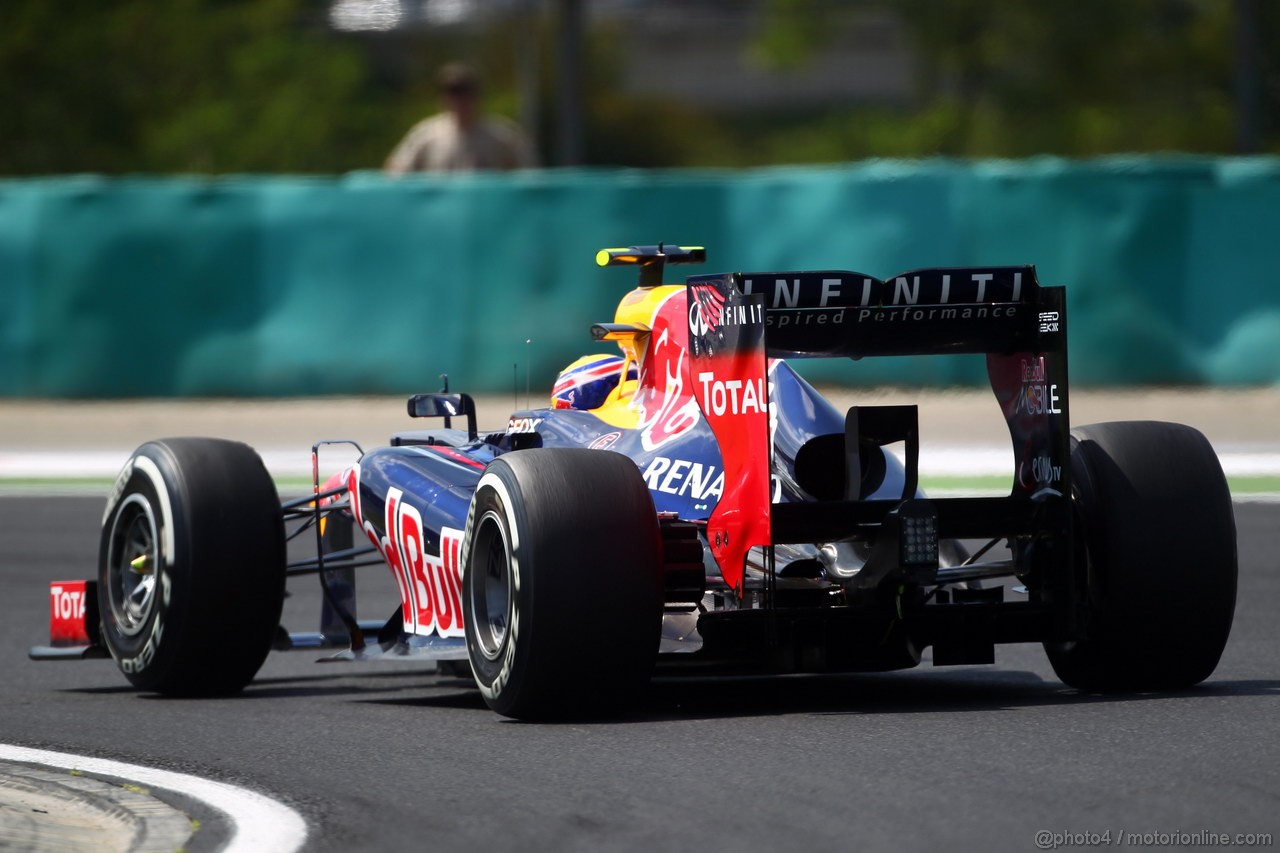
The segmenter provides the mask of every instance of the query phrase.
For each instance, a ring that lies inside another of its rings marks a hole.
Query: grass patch
[[[926,494],[948,495],[959,494],[974,496],[1006,496],[1010,493],[1013,477],[1004,475],[951,477],[943,476],[921,476],[919,484]]]
[[[1260,475],[1256,476],[1238,476],[1228,477],[1228,484],[1233,494],[1280,493],[1280,476],[1272,475]]]
[[[921,476],[919,485],[926,493],[944,495],[962,494],[977,496],[1001,496],[1010,494],[1013,479],[1009,476],[967,476],[963,477]],[[1280,493],[1280,475],[1238,475],[1227,477],[1231,493],[1235,496]]]

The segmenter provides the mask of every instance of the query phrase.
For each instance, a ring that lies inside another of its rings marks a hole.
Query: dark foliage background
[[[1267,154],[1280,150],[1280,3],[1257,0],[1081,0],[1052,4],[1037,0],[765,0],[737,5],[752,17],[755,36],[744,48],[752,60],[785,76],[826,44],[834,18],[874,10],[899,16],[915,59],[914,93],[908,104],[846,104],[740,113],[690,106],[676,91],[660,98],[626,94],[620,84],[628,29],[595,17],[586,38],[584,158],[588,165],[669,167],[831,162],[870,157],[1019,157],[1043,153],[1080,157],[1120,152],[1239,152],[1240,10],[1249,8],[1257,57],[1248,73],[1255,91],[1253,148]],[[556,41],[562,29],[547,2],[533,21],[514,15],[489,14],[481,26],[424,28],[404,33],[341,33],[329,27],[329,3],[321,0],[5,0],[0,12],[0,176],[72,173],[330,173],[377,167],[410,123],[436,108],[432,71],[450,58],[465,58],[483,69],[492,110],[519,117],[515,43],[532,38],[539,58],[539,133],[545,162],[553,162]]]

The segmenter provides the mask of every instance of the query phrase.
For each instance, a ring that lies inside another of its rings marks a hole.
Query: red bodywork
[[[689,285],[689,337],[694,396],[716,438],[724,463],[725,489],[708,522],[707,539],[725,581],[741,598],[746,555],[750,548],[771,546],[771,495],[767,365],[763,300],[758,296],[744,296],[728,278]]]

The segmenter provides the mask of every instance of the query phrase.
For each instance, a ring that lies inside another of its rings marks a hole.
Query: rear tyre
[[[1198,683],[1213,673],[1227,640],[1233,619],[1237,579],[1236,533],[1231,498],[1218,458],[1203,435],[1188,426],[1157,422],[1115,422],[1074,429],[1071,469],[1076,511],[1083,542],[1087,613],[1084,636],[1075,642],[1045,645],[1056,675],[1073,688],[1095,691],[1122,691],[1184,688]]]
[[[130,682],[138,688],[173,695],[223,695],[238,692],[253,678],[270,650],[281,612],[285,577],[285,541],[281,509],[275,486],[257,454],[245,444],[209,438],[174,438],[142,444],[126,464],[109,496],[100,547],[98,595],[102,640]]]
[[[491,463],[477,486],[468,515],[462,550],[464,623],[471,670],[488,706],[498,713],[521,720],[597,716],[621,711],[639,695],[647,683],[658,650],[662,613],[660,533],[652,500],[634,461],[613,452],[578,449],[532,449],[505,454]]]

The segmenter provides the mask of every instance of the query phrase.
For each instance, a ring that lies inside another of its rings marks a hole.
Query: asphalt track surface
[[[1169,695],[1104,696],[1079,694],[1058,683],[1038,646],[1000,646],[995,667],[930,668],[895,674],[748,680],[660,681],[632,716],[612,722],[551,725],[514,723],[491,714],[468,683],[431,672],[429,665],[315,663],[316,653],[275,653],[243,696],[222,700],[171,700],[133,692],[109,661],[38,663],[26,660],[26,648],[47,638],[47,581],[92,576],[103,502],[99,497],[0,497],[0,539],[4,552],[0,741],[125,761],[241,785],[277,798],[299,810],[310,824],[307,850],[985,850],[1035,850],[1037,833],[1271,833],[1280,837],[1280,619],[1280,503],[1237,504],[1241,577],[1234,632],[1217,672],[1202,687]],[[388,574],[374,567],[361,587],[362,615],[383,615],[395,604]],[[286,600],[286,623],[294,630],[313,630],[318,596],[309,578]],[[216,847],[217,820],[186,803],[211,828],[195,834],[190,851]]]

